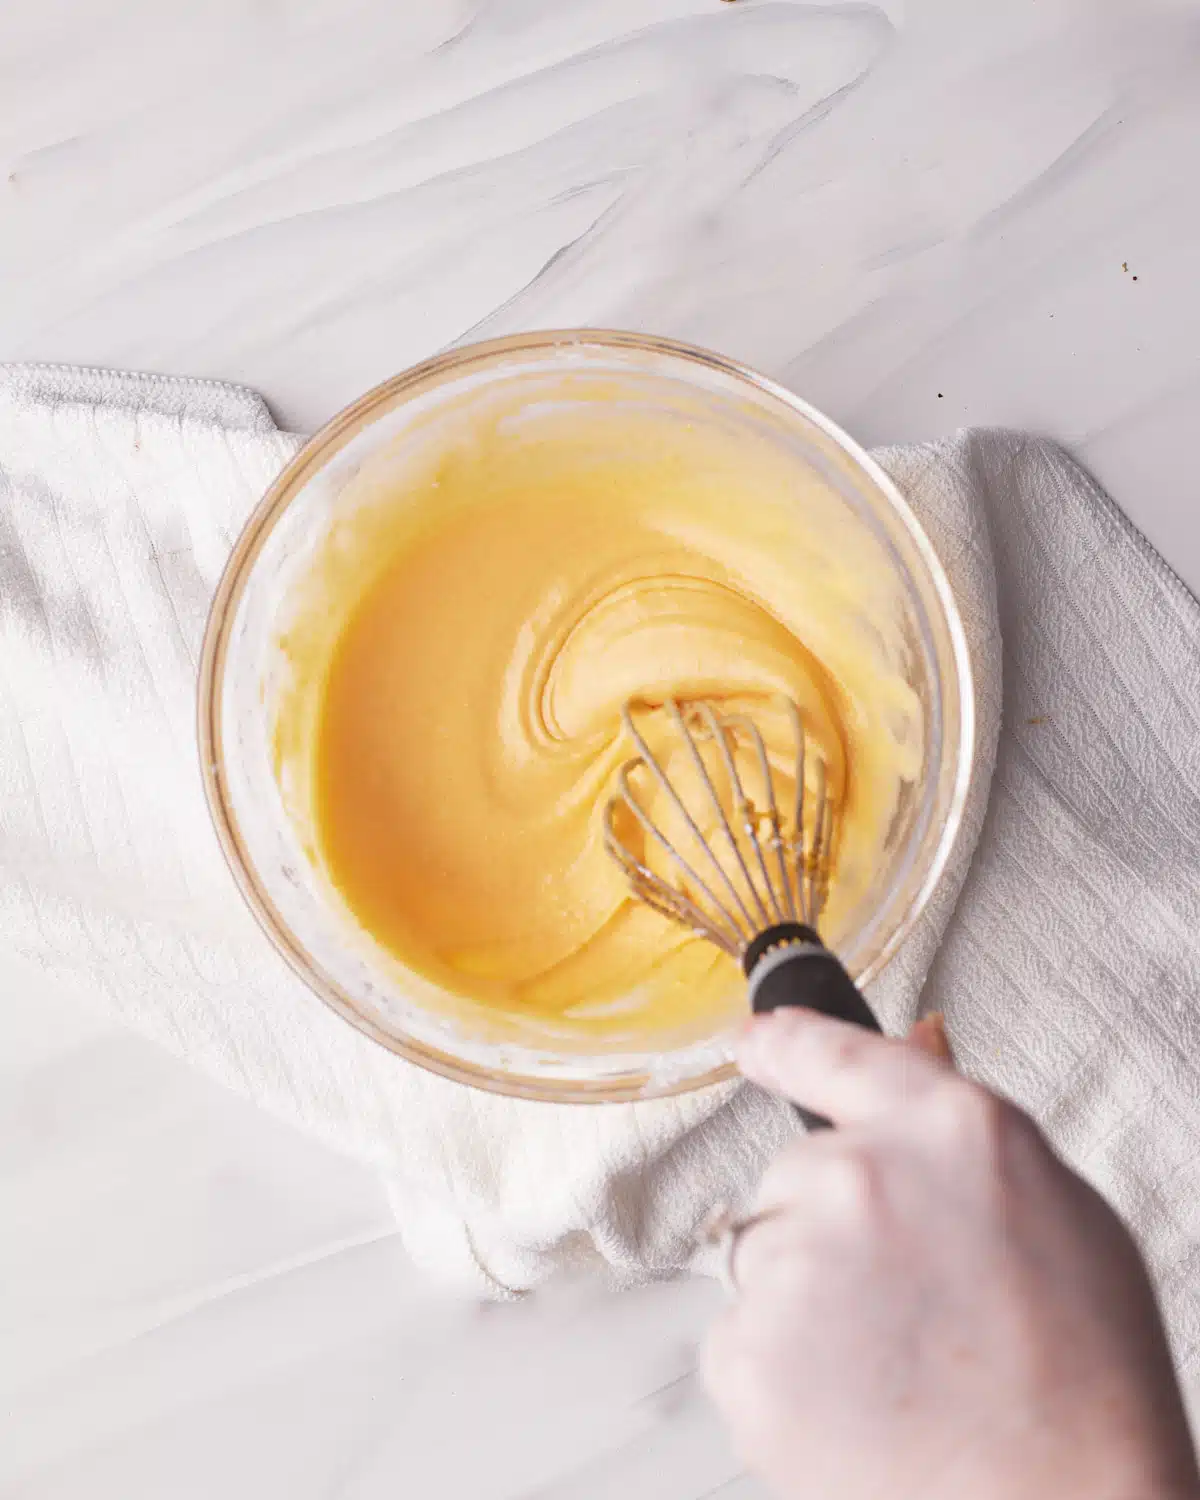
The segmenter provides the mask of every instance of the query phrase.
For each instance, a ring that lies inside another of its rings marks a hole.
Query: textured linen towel
[[[627,1282],[689,1264],[695,1227],[715,1201],[740,1201],[792,1125],[787,1111],[750,1087],[727,1087],[675,1100],[603,1107],[542,1106],[480,1094],[409,1067],[330,1014],[273,954],[242,907],[209,830],[193,747],[194,674],[208,600],[242,520],[299,440],[278,432],[254,393],[213,383],[28,366],[0,369],[0,943],[71,989],[105,1001],[137,1027],[276,1112],[377,1163],[388,1179],[403,1240],[418,1263],[461,1288],[501,1296],[533,1286],[560,1265],[605,1265]],[[904,1030],[921,1008],[943,1008],[963,1067],[1017,1097],[1135,1225],[1157,1270],[1181,1359],[1195,1360],[1200,1336],[1200,1065],[1196,998],[1200,990],[1200,611],[1184,587],[1077,466],[1053,444],[1007,432],[967,432],[948,442],[881,454],[939,549],[965,617],[976,677],[980,745],[976,781],[956,854],[917,932],[873,990],[887,1027]]]

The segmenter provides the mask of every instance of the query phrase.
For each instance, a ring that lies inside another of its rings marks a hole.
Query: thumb
[[[925,1032],[915,1045],[800,1008],[784,1008],[756,1017],[741,1035],[736,1049],[741,1072],[757,1083],[843,1126],[859,1123],[899,1110],[946,1077],[951,1065],[928,1049]]]

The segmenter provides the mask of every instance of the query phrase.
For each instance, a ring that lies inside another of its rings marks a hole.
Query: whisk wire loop
[[[729,861],[724,863],[634,719],[634,711],[651,705],[627,703],[622,713],[624,727],[638,753],[618,771],[616,789],[606,808],[603,826],[605,845],[625,873],[634,895],[661,915],[692,930],[735,957],[742,955],[757,934],[777,923],[800,922],[815,930],[826,901],[835,836],[835,814],[824,757],[809,753],[803,715],[791,699],[781,700],[795,743],[792,827],[785,832],[768,746],[757,723],[745,713],[720,715],[710,702],[690,704],[686,713],[675,699],[662,704],[684,750]],[[644,768],[692,845],[686,857],[642,803],[633,779]],[[737,761],[737,746],[748,746],[761,784],[762,808],[755,808]],[[729,812],[701,748],[710,741],[727,783]],[[647,842],[639,855],[622,834],[623,810],[631,815]],[[668,879],[649,864],[653,850],[663,856],[675,879]]]

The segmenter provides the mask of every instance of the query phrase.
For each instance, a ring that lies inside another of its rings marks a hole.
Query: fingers
[[[903,1108],[953,1072],[949,1064],[919,1046],[913,1046],[852,1025],[800,1009],[784,1009],[756,1018],[742,1035],[737,1048],[738,1063],[746,1077],[842,1125],[864,1123]]]
[[[788,1283],[793,1293],[808,1292],[821,1257],[813,1252],[814,1233],[806,1211],[799,1211],[793,1206],[757,1215],[739,1236],[732,1255],[730,1269],[733,1283],[743,1304],[748,1291],[758,1296],[770,1293],[782,1283]]]

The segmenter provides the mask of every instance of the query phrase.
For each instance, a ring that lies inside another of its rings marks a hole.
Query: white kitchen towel
[[[544,1106],[479,1094],[409,1067],[331,1015],[276,958],[243,909],[208,828],[193,744],[195,666],[208,600],[241,522],[299,439],[279,433],[254,393],[212,383],[29,366],[0,369],[0,944],[283,1116],[376,1163],[388,1178],[401,1235],[415,1260],[446,1282],[495,1297],[530,1288],[560,1265],[600,1265],[627,1282],[689,1264],[695,1228],[715,1201],[740,1201],[792,1124],[785,1109],[745,1086],[620,1107]],[[1134,1222],[1156,1268],[1182,1359],[1196,1358],[1200,1293],[1200,1070],[1196,997],[1200,989],[1200,611],[1184,587],[1080,469],[1053,444],[1016,434],[969,431],[948,442],[881,454],[931,535],[949,571],[972,642],[980,736],[978,772],[957,856],[917,932],[872,994],[889,1029],[905,1029],[920,1009],[944,1008],[962,1065],[1030,1106],[1063,1149]],[[986,796],[1001,715],[1000,633],[1003,637],[1003,726],[990,805]]]

